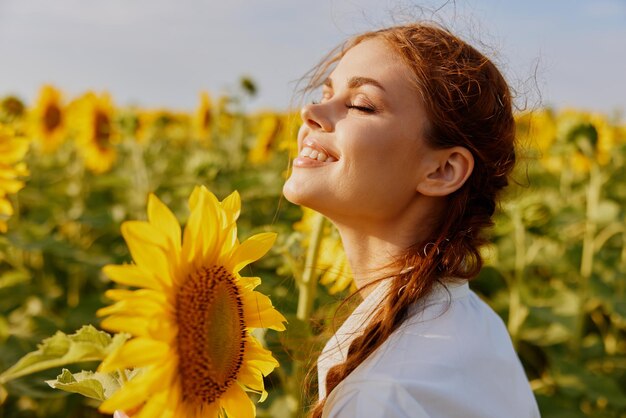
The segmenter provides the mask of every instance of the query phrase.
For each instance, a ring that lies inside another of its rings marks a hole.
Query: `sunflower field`
[[[13,95],[0,98],[0,418],[110,417],[117,408],[137,417],[161,416],[154,411],[183,401],[169,395],[170,375],[181,372],[186,404],[218,401],[216,409],[180,407],[174,416],[217,416],[300,417],[315,398],[315,373],[310,373],[318,352],[337,325],[339,304],[354,288],[337,232],[321,215],[286,202],[281,193],[296,147],[299,113],[245,110],[255,85],[244,79],[240,90],[219,98],[202,91],[195,112],[119,106],[109,94],[93,92],[70,98],[53,86],[43,86],[35,103],[27,104]],[[490,246],[484,248],[485,268],[469,285],[496,310],[506,323],[545,418],[626,418],[626,124],[617,117],[574,109],[538,109],[517,115],[519,150],[514,180],[499,208]],[[185,351],[189,341],[199,339],[223,368],[214,372],[230,384],[222,387],[165,343],[175,339],[179,351]],[[193,296],[207,291],[200,273],[189,273],[191,266],[211,277],[212,295],[233,304],[209,309],[199,327],[211,335],[198,337],[195,311],[179,308],[204,303]],[[166,269],[169,277],[200,277],[181,285],[174,305],[169,302],[171,285],[159,274]],[[175,331],[162,312],[174,306],[180,323]],[[232,328],[212,317],[238,316],[246,321]],[[209,256],[226,270],[201,267]],[[197,381],[208,382],[206,391],[190,389]],[[258,315],[247,311],[251,305],[258,307]]]

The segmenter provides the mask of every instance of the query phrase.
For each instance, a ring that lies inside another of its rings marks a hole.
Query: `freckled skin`
[[[372,220],[376,221],[392,219],[410,205],[416,194],[416,184],[425,173],[423,162],[428,160],[431,151],[422,138],[426,121],[423,106],[411,82],[411,70],[380,40],[368,40],[357,45],[348,51],[331,74],[332,88],[325,88],[322,103],[305,106],[302,111],[303,125],[298,134],[299,150],[305,138],[312,137],[332,146],[339,153],[339,161],[326,165],[301,168],[295,167],[283,190],[289,201],[316,209],[335,221],[344,222],[348,219]],[[356,88],[349,88],[348,81],[353,77],[366,77],[374,79],[384,87],[384,91],[373,85],[366,84]],[[349,107],[348,105],[371,106],[377,109],[373,114]]]
[[[298,134],[298,150],[311,140],[338,157],[336,162],[304,165],[300,163],[305,157],[295,158],[291,176],[282,189],[288,201],[314,209],[329,218],[338,229],[357,286],[365,298],[370,288],[364,286],[385,274],[396,274],[393,263],[406,249],[427,239],[437,225],[438,219],[446,214],[447,196],[460,188],[473,170],[473,158],[469,150],[459,147],[434,149],[427,144],[423,134],[429,124],[422,96],[413,83],[415,73],[396,54],[383,39],[371,38],[351,47],[340,60],[325,83],[321,102],[305,106],[300,113],[304,123]]]

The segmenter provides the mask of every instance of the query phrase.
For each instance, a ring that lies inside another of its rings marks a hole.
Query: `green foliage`
[[[72,374],[68,369],[63,369],[61,374],[54,380],[49,380],[45,382],[53,388],[63,390],[67,392],[80,394],[86,397],[92,398],[101,401],[107,399],[120,388],[123,383],[121,379],[118,379],[117,374],[109,373],[101,373],[89,371],[83,371],[79,373]]]
[[[321,272],[304,268],[307,255],[303,234],[292,229],[303,213],[280,196],[290,151],[277,137],[264,144],[265,158],[252,164],[246,158],[257,144],[257,116],[243,112],[243,98],[223,98],[211,111],[207,139],[194,133],[191,117],[164,111],[154,118],[143,141],[135,141],[141,113],[135,109],[116,109],[115,126],[123,138],[114,145],[119,157],[110,172],[96,175],[87,171],[69,131],[66,143],[50,155],[33,146],[26,162],[31,173],[23,190],[11,197],[16,210],[6,234],[0,236],[0,376],[0,417],[97,417],[97,402],[115,390],[123,376],[81,371],[95,368],[95,362],[123,340],[88,327],[69,335],[87,322],[99,326],[95,312],[106,303],[103,294],[112,285],[101,272],[102,265],[131,261],[119,231],[123,220],[144,219],[147,193],[154,192],[183,221],[187,218],[186,200],[195,184],[205,184],[221,199],[236,189],[244,202],[239,223],[240,237],[263,231],[278,232],[278,241],[270,254],[244,271],[246,275],[262,277],[260,289],[289,320],[288,330],[281,334],[269,331],[261,337],[282,365],[265,380],[269,398],[257,407],[259,417],[296,416],[303,400],[303,378],[334,325],[334,314],[343,295],[329,295],[324,287],[312,282]],[[584,114],[559,116],[549,111],[546,123],[537,128],[541,133],[553,132],[548,144],[530,148],[527,155],[521,155],[515,180],[496,217],[491,246],[485,250],[487,264],[471,286],[501,315],[508,327],[545,417],[626,417],[626,188],[624,184],[626,141],[623,137],[607,146],[607,127],[616,127],[604,119],[602,124]],[[315,296],[315,304],[298,307],[298,291]],[[5,111],[4,123],[25,124],[19,113]],[[524,119],[519,124],[520,136],[532,131]]]
[[[0,385],[17,378],[51,368],[57,368],[69,364],[92,361],[100,361],[124,343],[128,336],[121,334],[111,336],[105,332],[96,330],[93,326],[89,325],[83,327],[74,334],[67,335],[58,330],[52,337],[43,340],[37,350],[27,354],[11,367],[0,374]]]

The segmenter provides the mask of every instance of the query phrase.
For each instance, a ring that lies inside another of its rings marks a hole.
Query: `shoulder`
[[[351,417],[386,418],[431,418],[415,398],[400,384],[391,380],[379,379],[358,380],[352,379],[343,382],[335,388],[327,399],[323,413],[323,418]]]
[[[536,404],[525,374],[504,324],[497,314],[471,291],[467,296],[428,307],[422,312],[412,316],[344,381],[347,387],[335,396],[347,396],[346,391],[351,389],[354,405],[371,406],[366,402],[379,402],[383,404],[392,396],[409,398],[430,416],[498,417],[502,416],[529,417],[537,414],[522,412],[536,410]],[[382,400],[366,390],[358,390],[360,385],[386,388]],[[518,415],[511,415],[511,408],[518,411]],[[364,396],[372,399],[357,400]]]

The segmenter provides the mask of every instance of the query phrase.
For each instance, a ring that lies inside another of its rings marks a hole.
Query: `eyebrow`
[[[364,85],[372,85],[384,91],[385,89],[377,80],[367,77],[354,76],[348,80],[348,89],[355,89]],[[323,85],[332,89],[333,88],[332,84],[332,80],[329,76],[324,82]]]

